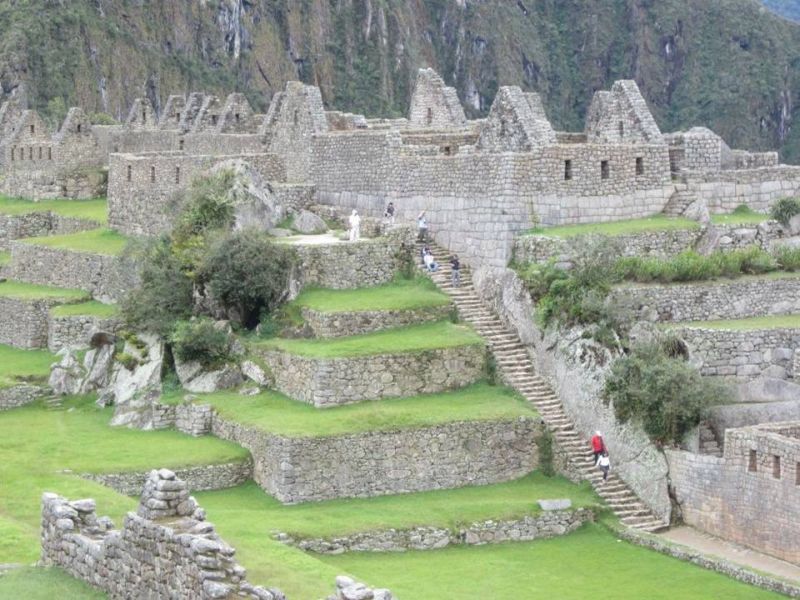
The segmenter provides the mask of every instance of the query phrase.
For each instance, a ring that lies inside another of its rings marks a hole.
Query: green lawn
[[[714,286],[753,282],[768,280],[774,280],[800,278],[800,272],[774,271],[757,275],[741,275],[734,278],[726,277],[721,277],[717,279],[696,281],[685,281],[669,283],[657,282],[624,282],[613,285],[614,287],[623,289],[627,287],[648,287],[691,286],[696,286],[713,288]]]
[[[800,315],[786,315],[764,316],[740,319],[726,320],[698,321],[671,324],[672,327],[678,326],[700,328],[741,331],[747,331],[767,329],[787,328],[792,329],[800,329]]]
[[[136,507],[136,501],[101,485],[81,479],[71,473],[143,471],[160,467],[172,468],[243,460],[248,453],[236,445],[210,437],[192,438],[174,431],[144,431],[107,427],[113,410],[96,408],[92,397],[65,399],[64,410],[47,410],[39,403],[0,413],[0,483],[0,562],[31,563],[37,559],[39,552],[40,499],[44,491],[54,492],[72,499],[91,497],[97,500],[100,514],[108,514],[121,527],[123,514]],[[6,363],[0,354],[0,365]]]
[[[532,234],[566,238],[589,234],[612,236],[630,235],[650,231],[660,231],[698,229],[700,225],[696,222],[685,218],[673,218],[659,214],[646,218],[597,223],[547,227],[538,227],[528,231],[527,234]]]
[[[483,344],[482,338],[467,326],[454,324],[448,321],[387,330],[363,335],[332,339],[288,339],[276,338],[254,342],[256,348],[282,349],[293,354],[316,358],[324,358],[347,357],[414,352],[461,346]]]
[[[458,391],[405,398],[384,399],[380,401],[345,405],[321,410],[305,403],[295,401],[275,392],[266,392],[256,396],[244,396],[235,391],[201,395],[198,402],[212,404],[224,418],[266,431],[292,436],[315,437],[338,435],[368,431],[383,431],[416,428],[457,421],[494,420],[511,420],[522,416],[535,417],[537,412],[514,391],[504,387],[477,384]],[[179,402],[181,394],[176,393],[164,401]]]
[[[726,214],[719,214],[711,215],[711,219],[714,224],[727,225],[756,225],[770,219],[770,215],[755,212],[746,205],[739,205],[732,213]]]
[[[64,217],[79,218],[94,221],[100,224],[107,224],[107,201],[103,198],[84,200],[72,200],[68,199],[46,200],[35,202],[23,199],[16,199],[0,196],[0,214],[19,215],[28,213],[49,211]]]
[[[88,231],[63,235],[45,236],[34,238],[26,238],[19,241],[42,246],[67,249],[77,252],[100,254],[115,256],[120,254],[129,240],[117,232],[107,229],[95,229]]]
[[[568,536],[533,542],[470,547],[457,547],[434,551],[381,555],[365,553],[355,553],[322,557],[323,561],[374,586],[389,588],[397,597],[418,600],[471,600],[478,598],[497,600],[581,600],[598,597],[620,600],[758,600],[777,599],[783,596],[740,583],[721,575],[619,540],[599,525],[591,524]]]
[[[26,283],[12,280],[9,280],[4,282],[0,282],[0,297],[20,299],[55,299],[62,300],[66,302],[75,302],[88,299],[91,295],[86,292],[81,290],[67,289]]]
[[[15,569],[0,577],[0,598],[23,600],[52,600],[56,598],[62,598],[66,600],[99,600],[107,598],[106,594],[88,585],[57,568],[29,568]]]
[[[10,251],[3,251],[1,252],[0,253],[0,267],[2,267],[6,265],[10,262],[11,256],[11,255]]]
[[[448,305],[451,301],[427,279],[421,281],[413,280],[407,281],[403,280],[382,286],[349,290],[311,289],[304,291],[294,300],[293,304],[322,312],[370,311],[385,310],[405,310]]]
[[[56,360],[56,356],[45,350],[24,350],[0,344],[0,387],[5,387],[17,383],[22,379],[31,379],[46,380],[49,374],[50,366]]]
[[[115,304],[105,304],[92,300],[91,301],[72,304],[60,305],[51,309],[51,314],[56,317],[61,317],[81,315],[92,316],[103,318],[110,318],[118,315],[118,306]]]

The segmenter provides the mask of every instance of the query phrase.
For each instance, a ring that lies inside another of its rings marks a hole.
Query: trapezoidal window
[[[624,137],[624,123],[623,121],[619,121],[618,126],[619,133],[619,137],[622,138]]]
[[[132,181],[132,166],[128,164],[127,169],[126,178],[128,182]]]
[[[798,462],[797,464],[796,462],[795,477],[795,484],[796,486],[800,486],[800,462]]]
[[[297,109],[295,109],[293,113],[293,124],[296,125],[298,124],[299,120],[299,110]]]
[[[29,160],[33,160],[33,147],[29,147]]]
[[[180,167],[176,167],[175,172],[175,182],[176,184],[180,184]]]
[[[601,174],[601,179],[609,179],[610,175],[610,172],[609,161],[605,160],[601,162],[601,170],[600,168]]]
[[[146,120],[146,110],[143,110],[142,113],[141,120],[142,124],[145,124]]]
[[[35,132],[35,125],[30,125],[29,128],[31,134],[34,134]]]
[[[236,123],[239,123],[241,119],[240,113],[235,113],[235,119]]]
[[[184,149],[184,139],[180,139],[179,142],[179,150],[183,151]]]
[[[151,183],[154,183],[156,180],[156,170],[154,166],[151,166],[150,169],[150,179]]]
[[[752,449],[749,452],[748,472],[757,472],[757,451]]]
[[[38,149],[38,159],[41,160],[42,160],[43,156],[43,149],[44,148],[40,147]]]
[[[781,463],[780,456],[776,455],[773,455],[773,462],[772,460],[773,466],[773,478],[777,479],[781,479]]]
[[[426,125],[430,126],[431,124],[432,126],[433,116],[433,112],[432,108],[428,107],[426,113]]]
[[[564,161],[564,180],[572,180],[573,176],[572,167],[572,161],[573,160],[569,159]]]
[[[211,122],[213,126],[215,126],[217,125],[218,117],[217,115],[211,115]]]
[[[639,176],[644,175],[644,159],[641,157],[637,157],[636,160],[635,165],[636,175]]]
[[[179,112],[177,112],[175,118],[176,122],[180,122],[181,118],[181,113]]]
[[[52,160],[52,148],[50,147],[48,147],[48,153],[47,151],[48,156],[48,160]]]
[[[443,154],[447,156],[450,156],[452,153],[452,147],[450,146],[444,146],[442,149]]]
[[[82,125],[81,124],[77,124],[77,133],[81,133],[82,129]]]
[[[14,149],[12,146],[11,151],[10,159],[12,162],[15,161],[15,148]]]

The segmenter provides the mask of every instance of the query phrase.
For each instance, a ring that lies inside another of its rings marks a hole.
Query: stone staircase
[[[662,213],[670,217],[680,217],[692,203],[697,199],[693,192],[689,192],[687,184],[676,183],[674,192],[665,206]]]
[[[668,527],[655,516],[612,470],[607,481],[603,483],[601,471],[595,466],[589,442],[581,437],[565,412],[559,399],[546,380],[535,373],[534,366],[526,349],[515,333],[505,327],[498,317],[485,307],[476,293],[472,284],[468,269],[462,264],[460,287],[454,288],[451,282],[450,253],[441,248],[428,243],[439,264],[439,269],[430,275],[439,288],[450,296],[461,318],[486,339],[495,359],[498,372],[506,383],[523,395],[537,410],[545,423],[552,432],[556,443],[566,454],[571,467],[589,481],[595,490],[625,526],[648,532],[656,532]],[[421,245],[417,245],[418,258]]]
[[[722,445],[718,439],[716,434],[710,426],[708,422],[702,422],[699,427],[699,450],[700,454],[712,455],[719,457],[723,457],[723,450]]]

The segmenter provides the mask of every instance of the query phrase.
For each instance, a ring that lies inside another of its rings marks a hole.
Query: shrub
[[[91,113],[89,116],[90,123],[94,125],[114,125],[118,124],[117,120],[114,117],[107,113],[101,112],[97,112],[95,113]]]
[[[231,198],[231,192],[234,176],[231,171],[224,171],[216,175],[194,181],[185,193],[181,202],[181,213],[176,227],[173,234],[178,241],[216,229],[228,229],[234,224],[234,204]]]
[[[263,232],[249,230],[234,234],[218,242],[210,251],[202,267],[202,279],[207,285],[215,301],[219,302],[228,312],[230,318],[251,329],[257,325],[262,315],[271,313],[288,296],[289,280],[295,261],[295,252],[290,246],[276,244]]]
[[[179,321],[175,326],[171,339],[175,356],[184,361],[196,361],[207,367],[216,366],[227,362],[231,357],[231,335],[223,328],[218,327],[214,322],[206,318],[202,318],[190,321]]]
[[[698,371],[682,359],[674,356],[677,349],[674,342],[657,341],[635,347],[630,354],[616,360],[605,383],[603,397],[606,404],[613,403],[615,414],[620,422],[636,421],[640,423],[653,441],[662,444],[678,444],[688,431],[699,424],[706,417],[711,406],[729,399],[730,391],[707,378],[702,377]]]
[[[126,251],[126,257],[138,265],[140,273],[140,286],[128,294],[121,304],[121,314],[128,327],[136,331],[145,331],[154,333],[165,339],[169,336],[176,320],[188,318],[191,314],[193,301],[192,292],[192,281],[183,273],[181,263],[173,254],[168,240],[164,238],[143,245],[133,244]]]
[[[767,252],[755,246],[736,251],[741,262],[741,272],[747,274],[763,274],[775,270],[778,266],[774,258]]]
[[[770,214],[773,219],[785,226],[787,226],[792,218],[800,213],[800,200],[796,198],[784,198],[779,200],[771,207]]]
[[[539,458],[539,463],[538,468],[541,473],[546,476],[551,477],[556,474],[554,463],[553,441],[553,436],[550,430],[544,430],[534,439],[538,450]]]
[[[788,271],[795,271],[800,270],[800,248],[793,248],[786,246],[779,246],[774,252],[775,258],[781,269]]]

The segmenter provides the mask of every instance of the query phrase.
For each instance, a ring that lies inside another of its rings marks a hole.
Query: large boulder
[[[76,352],[74,350],[64,347],[57,354],[60,360],[52,365],[48,383],[56,395],[71,395],[79,393],[86,374],[86,370],[78,360]]]
[[[142,335],[139,344],[127,341],[123,350],[126,360],[125,364],[119,361],[115,362],[109,384],[101,393],[101,400],[107,403],[113,403],[116,409],[110,424],[151,430],[154,426],[153,406],[161,396],[161,375],[164,357],[164,347],[162,342],[154,336]]]
[[[328,229],[327,225],[323,219],[317,215],[307,210],[302,210],[295,216],[293,224],[294,229],[303,234],[316,234],[325,233]]]
[[[273,228],[286,217],[286,210],[278,201],[269,182],[264,180],[260,173],[244,160],[234,159],[220,162],[211,169],[212,175],[230,171],[233,175],[231,185],[228,194],[228,198],[234,206],[235,214],[235,221],[234,228],[238,230],[250,228],[267,229]]]
[[[182,387],[186,390],[193,393],[210,393],[235,387],[243,383],[244,378],[240,369],[235,365],[227,364],[215,369],[206,369],[197,361],[182,362],[176,356],[175,365],[177,374]]]

